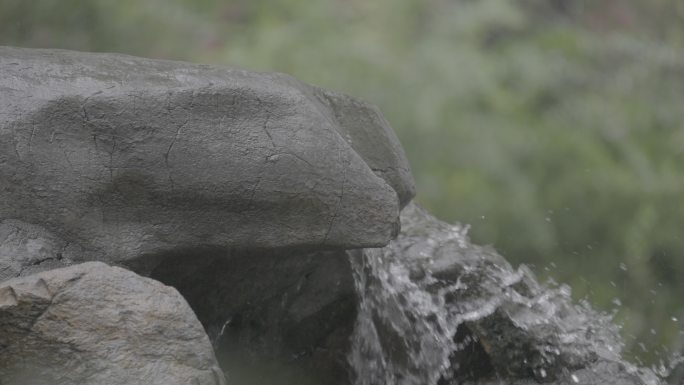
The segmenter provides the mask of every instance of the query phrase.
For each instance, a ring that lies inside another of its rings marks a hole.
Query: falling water
[[[356,288],[360,299],[359,312],[348,359],[354,371],[356,385],[434,385],[479,383],[502,384],[528,384],[530,380],[547,383],[580,384],[658,385],[658,379],[649,371],[639,370],[620,359],[621,344],[616,328],[607,316],[593,310],[585,303],[573,304],[568,286],[544,287],[538,284],[530,271],[524,267],[514,269],[491,249],[472,245],[467,236],[467,227],[440,222],[418,207],[411,205],[405,209],[402,218],[403,229],[399,238],[383,249],[366,250],[352,259]]]

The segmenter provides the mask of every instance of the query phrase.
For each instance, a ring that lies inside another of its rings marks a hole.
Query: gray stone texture
[[[71,251],[70,245],[39,226],[32,225],[16,220],[0,220],[0,282],[16,277],[28,275],[42,271],[63,267],[69,265],[69,259],[63,256]]]
[[[153,385],[215,385],[224,384],[223,374],[217,366],[210,342],[201,325],[181,295],[174,289],[124,269],[112,267],[95,261],[9,280],[0,284],[0,385]]]
[[[0,47],[0,220],[12,219],[42,226],[59,238],[83,248],[82,259],[102,259],[110,263],[131,263],[140,256],[181,248],[218,246],[235,249],[321,248],[334,249],[382,246],[395,236],[399,228],[399,208],[413,196],[414,187],[406,158],[392,130],[377,109],[356,99],[315,88],[283,74],[259,73],[202,65],[137,58],[123,55]]]

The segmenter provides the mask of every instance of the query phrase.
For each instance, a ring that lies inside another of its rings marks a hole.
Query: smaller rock
[[[216,361],[208,338],[196,317],[180,294],[174,289],[151,279],[141,277],[132,272],[97,262],[91,262],[8,280],[0,285],[0,385],[50,384],[55,385],[176,385],[223,385],[225,381]]]

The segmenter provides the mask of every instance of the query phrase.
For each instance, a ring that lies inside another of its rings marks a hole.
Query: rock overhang
[[[112,263],[180,247],[218,246],[241,249],[272,249],[293,247],[339,249],[383,246],[398,234],[400,209],[415,195],[409,164],[393,131],[376,108],[356,99],[307,85],[289,76],[110,54],[93,54],[56,50],[34,50],[0,47],[0,89],[0,137],[0,178],[8,182],[1,191],[0,217],[41,224],[65,239],[81,244],[86,253],[111,256]]]

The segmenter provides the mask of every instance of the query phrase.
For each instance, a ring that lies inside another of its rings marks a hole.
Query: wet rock
[[[209,340],[196,317],[176,290],[126,270],[96,262],[92,262],[9,280],[0,284],[0,384],[12,385],[37,384],[72,385],[192,384],[211,385],[224,384],[223,376],[217,366]]]
[[[225,252],[218,250],[186,250],[165,256],[162,263],[152,271],[151,277],[176,288],[186,298],[213,340],[219,361],[226,374],[229,383],[271,385],[338,385],[349,384],[349,368],[346,355],[349,350],[349,340],[356,315],[356,301],[348,254],[357,252],[334,251],[309,253],[292,251],[284,252],[265,251]]]
[[[137,58],[123,55],[0,47],[0,219],[13,219],[40,226],[84,250],[84,259],[104,258],[106,262],[133,266],[137,257],[180,248],[220,246],[237,249],[276,249],[280,248],[339,249],[382,246],[397,234],[399,207],[414,195],[413,182],[405,156],[392,130],[377,109],[355,99],[314,88],[283,74],[257,73],[203,65]]]
[[[554,380],[512,379],[504,377],[477,382],[469,382],[459,383],[459,385],[538,385],[542,384],[555,385],[657,385],[662,383],[651,371],[647,370],[636,369],[631,365],[620,362],[601,361],[584,368],[573,371],[571,370],[566,371],[561,377]]]
[[[586,303],[573,303],[569,287],[540,285],[530,270],[522,266],[516,270],[491,248],[472,245],[467,236],[468,227],[441,222],[415,204],[409,204],[402,213],[402,233],[384,249],[366,250],[353,264],[360,304],[350,357],[358,385],[393,383],[405,385],[434,384],[512,384],[653,385],[661,383],[651,371],[637,368],[620,358],[621,343],[617,329],[608,316],[592,310]]]

